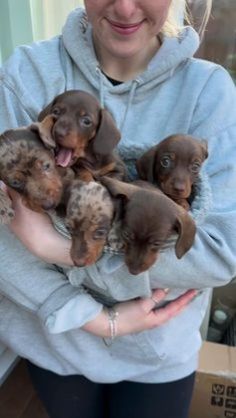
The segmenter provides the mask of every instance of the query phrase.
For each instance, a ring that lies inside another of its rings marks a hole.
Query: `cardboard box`
[[[199,366],[197,372],[193,397],[190,410],[189,418],[236,418],[236,347],[232,347],[220,344],[208,342],[204,342],[200,353]]]

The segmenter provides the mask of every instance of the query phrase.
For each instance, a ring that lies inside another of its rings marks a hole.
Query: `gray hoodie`
[[[104,254],[96,264],[86,269],[73,268],[68,270],[60,266],[46,264],[29,253],[6,227],[1,227],[0,242],[0,339],[20,355],[47,369],[63,374],[82,374],[96,382],[116,382],[124,379],[143,382],[162,382],[175,380],[186,376],[196,369],[198,353],[201,342],[199,330],[208,302],[209,287],[225,285],[236,274],[236,164],[236,97],[234,84],[224,69],[212,63],[192,58],[199,44],[197,35],[192,28],[185,28],[180,38],[164,38],[161,48],[153,58],[145,72],[132,81],[113,86],[101,72],[94,52],[90,27],[87,23],[83,9],[77,9],[69,15],[61,36],[17,49],[0,71],[0,131],[27,124],[35,120],[40,110],[58,94],[69,89],[82,89],[94,94],[113,115],[123,136],[118,148],[130,171],[135,178],[134,162],[143,152],[170,134],[186,133],[208,140],[209,156],[205,164],[201,187],[192,209],[192,215],[197,223],[197,236],[193,247],[181,260],[177,260],[173,250],[169,249],[162,253],[158,261],[149,271],[137,276],[129,275],[121,255]],[[81,325],[96,317],[104,305],[111,305],[115,302],[151,295],[151,288],[171,288],[168,298],[172,299],[190,288],[203,289],[202,293],[179,315],[164,325],[152,330],[116,338],[111,346],[107,348],[102,339],[82,330]]]

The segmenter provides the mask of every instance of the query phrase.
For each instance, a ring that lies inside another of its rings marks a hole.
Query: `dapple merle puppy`
[[[14,189],[22,195],[24,203],[31,209],[40,212],[56,207],[60,201],[62,193],[62,184],[61,177],[55,164],[54,156],[50,151],[46,149],[37,132],[33,132],[30,127],[21,128],[8,130],[0,135],[0,179],[8,186]],[[5,193],[1,190],[0,201],[0,223],[8,223],[14,215],[10,200]]]

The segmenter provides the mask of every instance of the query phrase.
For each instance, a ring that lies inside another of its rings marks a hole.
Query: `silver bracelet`
[[[113,309],[115,308],[107,308],[108,319],[109,323],[110,331],[110,337],[109,339],[105,338],[103,338],[103,340],[106,346],[111,346],[112,342],[113,342],[117,335],[117,318],[119,314],[118,312]]]

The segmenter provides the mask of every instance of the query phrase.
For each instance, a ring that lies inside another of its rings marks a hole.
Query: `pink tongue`
[[[56,161],[57,165],[64,167],[67,167],[71,161],[72,157],[72,150],[64,148],[61,148],[58,153],[56,157]]]

